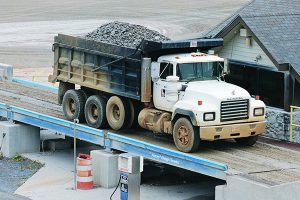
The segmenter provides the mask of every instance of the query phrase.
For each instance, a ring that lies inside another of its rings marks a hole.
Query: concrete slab
[[[40,129],[37,127],[32,126],[23,124],[16,124],[11,122],[5,121],[0,121],[0,146],[2,143],[1,150],[3,153],[4,157],[12,157],[17,153],[39,152],[40,150]]]
[[[65,150],[61,151],[57,151],[52,153],[37,153],[23,154],[25,157],[45,163],[45,166],[20,187],[16,191],[15,193],[21,195],[31,198],[33,200],[54,200],[52,199],[60,200],[73,199],[71,200],[94,199],[98,199],[100,200],[109,199],[114,189],[114,188],[107,189],[102,187],[98,187],[91,190],[73,190],[73,157],[72,150]],[[172,200],[195,199],[202,199],[204,200],[213,199],[212,197],[207,195],[214,192],[214,183],[206,182],[201,184],[184,184],[167,186],[163,186],[141,185],[141,200],[156,199]],[[119,199],[119,188],[112,199]],[[84,152],[84,149],[79,149],[79,152]]]
[[[216,188],[215,200],[241,200],[239,199],[248,200],[298,200],[300,195],[300,182],[293,182],[285,184],[278,185],[272,186],[260,183],[253,180],[246,179],[242,177],[236,176],[228,176],[226,185],[218,186]]]

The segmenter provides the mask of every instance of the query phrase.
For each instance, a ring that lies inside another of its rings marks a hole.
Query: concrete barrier
[[[13,76],[13,67],[10,65],[5,64],[1,63],[0,64],[0,81],[11,81]]]
[[[242,177],[236,176],[228,176],[226,185],[217,186],[215,192],[215,200],[299,200],[300,194],[300,182],[295,182],[278,185],[272,186],[267,185],[246,179]]]
[[[118,163],[118,155],[120,154],[114,154],[107,152],[104,150],[94,150],[92,151],[91,152],[92,164],[94,180],[94,184],[99,185],[105,188],[109,188],[116,187],[118,183],[119,178]]]
[[[11,122],[5,121],[0,121],[0,146],[4,156],[7,157],[12,157],[17,153],[22,153],[39,152],[40,150],[40,128],[24,124],[15,124]]]

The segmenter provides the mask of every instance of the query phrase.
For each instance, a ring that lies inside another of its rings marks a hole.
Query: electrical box
[[[118,160],[118,168],[121,173],[120,174],[120,200],[140,200],[140,185],[141,173],[143,170],[143,158],[144,157],[135,155],[128,153],[123,153],[125,154],[120,154]]]
[[[133,174],[139,173],[143,171],[143,158],[142,156],[138,156],[127,153],[123,153],[125,154],[120,154],[118,160],[118,167],[119,171],[128,173]]]

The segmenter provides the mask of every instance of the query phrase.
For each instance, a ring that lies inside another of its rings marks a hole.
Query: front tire
[[[98,95],[91,95],[87,100],[85,104],[85,118],[88,125],[94,128],[105,128],[107,124],[106,113],[106,99]]]
[[[84,95],[81,91],[73,89],[71,89],[66,92],[63,98],[62,105],[64,114],[67,120],[72,121],[75,119],[79,119],[80,122],[84,121],[84,107],[86,99]]]
[[[128,102],[125,98],[121,98],[117,96],[113,96],[109,98],[109,99],[106,106],[106,115],[108,123],[112,129],[117,130],[119,130],[125,128],[128,124],[131,117],[130,116],[130,106]]]
[[[190,120],[184,117],[180,117],[175,123],[173,130],[173,138],[176,146],[180,151],[188,153],[189,152],[193,152],[197,150],[199,146],[200,141],[199,130],[191,124]]]
[[[258,138],[257,134],[256,136],[253,136],[241,138],[235,138],[235,142],[236,141],[238,145],[245,146],[252,146],[257,142]]]

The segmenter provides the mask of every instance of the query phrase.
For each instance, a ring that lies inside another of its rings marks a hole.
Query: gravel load
[[[95,30],[83,36],[83,38],[100,42],[102,42],[111,44],[125,47],[136,48],[140,43],[143,39],[151,41],[159,42],[162,41],[170,40],[169,38],[163,35],[156,31],[152,30],[140,25],[133,24],[115,21],[115,22],[108,23],[101,26]]]

